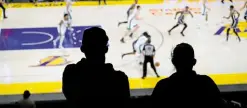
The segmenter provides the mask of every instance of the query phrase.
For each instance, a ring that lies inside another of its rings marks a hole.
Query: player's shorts
[[[231,25],[231,28],[236,29],[238,24],[238,19],[234,19]]]
[[[63,28],[57,27],[57,30],[59,34],[64,35],[65,35],[67,28]]]
[[[137,54],[141,54],[142,50],[144,46],[143,44],[137,44],[135,41],[133,44],[133,48],[134,52],[139,53]]]
[[[183,19],[179,19],[178,22],[179,26],[181,24],[185,24],[184,20]]]
[[[130,30],[131,30],[138,25],[135,20],[131,19],[133,20],[129,20],[128,22],[128,26],[127,29]]]

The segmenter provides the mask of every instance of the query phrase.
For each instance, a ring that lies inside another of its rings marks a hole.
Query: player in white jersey
[[[147,41],[151,39],[151,36],[146,32],[145,32],[140,36],[139,36],[137,40],[135,40],[132,44],[133,51],[128,53],[123,54],[122,57],[122,58],[127,55],[132,55],[136,54],[136,55],[140,57],[138,58],[141,58],[143,46],[147,43]],[[141,61],[142,63],[142,60]]]
[[[242,11],[245,7],[245,11],[244,18],[246,21],[247,22],[247,0],[246,1],[246,2],[245,2],[243,7],[241,9]]]
[[[239,43],[241,40],[236,30],[237,30],[238,20],[239,22],[240,13],[239,12],[235,10],[233,5],[231,5],[230,8],[230,15],[228,17],[224,17],[222,18],[230,19],[231,17],[232,21],[232,22],[231,26],[227,29],[227,34],[226,41],[228,41],[229,35],[230,30],[233,29],[233,31],[236,35],[238,37]]]
[[[168,31],[169,35],[171,34],[171,31],[180,25],[184,25],[184,27],[182,31],[180,32],[183,37],[184,35],[183,31],[184,33],[184,31],[187,27],[187,25],[184,21],[185,18],[189,13],[192,17],[193,19],[193,16],[191,12],[189,11],[189,7],[187,6],[186,5],[185,10],[176,12],[175,18],[176,20],[176,17],[179,13],[180,15],[178,19],[178,23],[174,26]]]
[[[139,25],[137,24],[137,20],[140,20],[139,15],[139,14],[141,7],[139,5],[135,8],[137,9],[134,9],[133,13],[129,16],[128,21],[128,25],[127,30],[125,34],[120,41],[123,43],[125,42],[124,39],[127,35],[128,36],[132,37],[133,33],[139,29]]]
[[[131,5],[127,11],[127,20],[128,20],[129,16],[133,13],[134,9],[135,9],[138,2],[138,0],[134,0],[136,1]],[[118,25],[119,26],[122,24],[128,23],[128,21],[124,21],[123,22],[119,22]]]
[[[59,48],[63,48],[63,46],[62,45],[65,38],[65,34],[67,30],[67,29],[71,31],[74,29],[72,28],[71,27],[69,17],[69,15],[68,14],[64,14],[64,16],[63,20],[61,20],[57,29],[58,31],[59,36],[53,41],[54,48],[56,48],[57,44],[56,45],[57,41],[61,41],[59,43]]]
[[[204,17],[205,15],[205,19],[207,22],[208,18],[208,11],[210,11],[210,8],[208,6],[208,0],[201,0],[202,5],[201,12]]]

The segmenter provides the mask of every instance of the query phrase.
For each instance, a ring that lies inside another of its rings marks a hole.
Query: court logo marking
[[[163,9],[150,9],[149,11],[152,15],[156,16],[169,15],[174,15],[176,12],[184,10],[184,8],[170,8],[166,9],[165,10]],[[195,14],[201,14],[201,8],[190,8],[190,11]]]
[[[245,22],[239,22],[237,29],[237,31],[240,37],[247,38],[247,23]],[[227,24],[221,27],[216,31],[215,35],[221,35],[224,31],[225,35],[228,27],[229,28],[231,24]],[[235,35],[231,29],[230,34],[230,35],[235,36]]]
[[[35,67],[50,66],[57,66],[66,65],[72,62],[70,61],[68,61],[67,58],[69,55],[64,55],[62,56],[49,56],[44,58],[39,61],[39,64],[32,66],[30,67]]]

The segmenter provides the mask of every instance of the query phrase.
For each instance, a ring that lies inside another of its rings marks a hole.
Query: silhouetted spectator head
[[[193,67],[196,63],[196,59],[194,57],[194,50],[192,46],[186,43],[180,43],[182,44],[178,44],[174,49],[172,55],[172,62],[178,72],[181,71],[191,71]]]
[[[82,42],[81,50],[85,55],[88,61],[94,63],[104,63],[105,61],[105,55],[108,51],[108,36],[107,36],[105,31],[101,28],[97,27],[91,27],[93,28],[86,29],[84,32]]]
[[[31,93],[27,90],[25,90],[23,94],[23,97],[24,99],[28,99],[30,97]]]

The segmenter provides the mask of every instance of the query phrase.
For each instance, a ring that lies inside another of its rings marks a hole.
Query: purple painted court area
[[[42,28],[21,28],[5,29],[1,29],[0,32],[1,32],[0,39],[0,50],[18,50],[37,49],[49,49],[54,48],[53,44],[53,40],[55,40],[58,36],[57,28],[55,27],[46,27]],[[65,39],[63,43],[63,47],[66,48],[74,48],[79,47],[81,46],[82,36],[85,29],[92,27],[101,27],[96,25],[97,26],[79,26],[73,27],[74,31],[73,33],[69,33],[68,29],[66,32]],[[54,47],[57,48],[58,46]],[[57,45],[59,44],[58,42]]]

